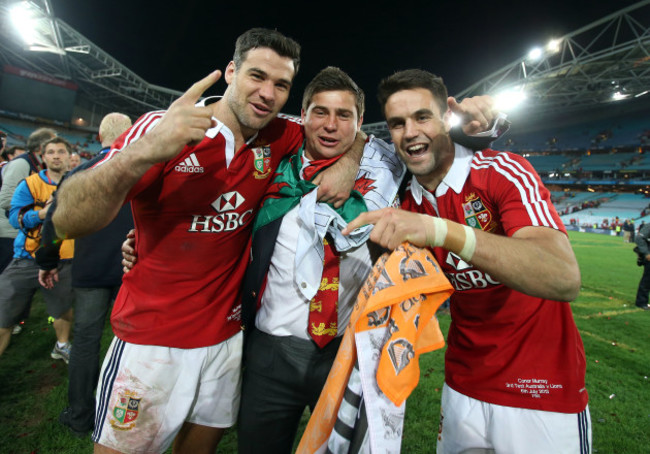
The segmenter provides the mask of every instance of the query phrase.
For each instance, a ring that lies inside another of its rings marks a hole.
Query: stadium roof
[[[645,0],[618,11],[562,37],[556,39],[531,54],[523,56],[454,95],[458,99],[483,94],[498,96],[503,93],[523,93],[525,97],[525,108],[528,113],[542,114],[559,111],[565,112],[583,110],[614,101],[627,101],[650,95],[650,0]],[[375,123],[364,127],[365,132],[371,132],[381,137],[388,137],[385,123]]]
[[[593,105],[612,101],[614,94],[623,100],[646,96],[650,81],[650,0],[643,0],[555,40],[552,46],[540,50],[536,60],[523,56],[453,96],[460,98],[486,93],[494,95],[507,91],[525,92],[526,97],[525,107],[528,112],[546,112],[560,109],[564,111],[587,108]],[[76,83],[79,87],[78,103],[99,116],[111,111],[122,111],[136,118],[144,111],[166,108],[181,92],[150,84],[53,14],[49,0],[33,0],[25,3],[29,5],[40,36],[30,49],[19,36],[10,22],[10,9],[19,2],[0,2],[0,63],[20,67]],[[387,139],[388,133],[384,122],[363,125],[365,131]]]
[[[99,114],[115,111],[123,112],[136,118],[146,111],[167,108],[172,101],[180,96],[181,92],[150,84],[137,75],[63,21],[53,16],[49,0],[35,0],[25,3],[29,5],[30,14],[40,36],[36,36],[33,44],[29,47],[16,32],[15,27],[11,22],[11,8],[20,2],[0,2],[0,64],[7,64],[45,74],[60,79],[73,82],[79,86],[79,102],[91,106],[90,110],[95,111]]]

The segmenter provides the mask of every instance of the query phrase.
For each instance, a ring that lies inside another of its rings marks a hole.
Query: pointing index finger
[[[220,79],[221,75],[221,70],[215,70],[207,76],[200,80],[196,82],[181,96],[181,99],[185,99],[194,104],[200,99],[204,92]]]
[[[354,230],[362,226],[369,224],[375,224],[381,215],[378,211],[372,211],[370,212],[365,212],[361,214],[349,223],[347,225],[343,231],[341,232],[345,235],[347,235]]]

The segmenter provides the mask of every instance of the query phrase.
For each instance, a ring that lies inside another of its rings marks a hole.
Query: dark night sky
[[[367,93],[366,123],[381,121],[375,97],[377,83],[384,77],[398,70],[417,67],[429,70],[443,77],[452,95],[527,53],[532,46],[545,44],[549,39],[567,34],[636,2],[628,0],[550,0],[531,2],[507,0],[490,2],[429,0],[414,2],[407,0],[387,2],[377,1],[367,8],[363,2],[282,2],[270,0],[260,3],[240,1],[229,7],[225,2],[192,0],[145,2],[125,1],[51,0],[55,14],[149,83],[183,91],[195,81],[217,68],[224,69],[231,58],[237,36],[247,29],[256,26],[275,28],[302,44],[302,65],[284,112],[298,115],[302,91],[307,83],[319,70],[328,65],[338,66],[350,74]],[[226,85],[221,81],[206,94],[220,94]]]

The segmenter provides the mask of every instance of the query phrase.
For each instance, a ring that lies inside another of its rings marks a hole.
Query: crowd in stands
[[[100,151],[101,147],[96,134],[88,131],[59,127],[56,125],[45,124],[57,131],[57,135],[67,140],[71,147],[72,152],[77,154],[84,160],[89,160]],[[34,129],[32,125],[26,122],[19,122],[13,119],[0,118],[0,129],[6,136],[6,147],[10,148],[14,146],[23,146]]]
[[[602,202],[599,200],[590,200],[582,202],[578,205],[568,206],[562,210],[558,210],[558,213],[561,215],[572,213],[582,210],[593,208],[598,208]]]

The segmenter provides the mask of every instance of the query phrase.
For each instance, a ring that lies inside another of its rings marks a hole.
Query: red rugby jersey
[[[130,191],[128,198],[131,202],[136,232],[137,265],[123,278],[123,284],[114,305],[111,320],[115,336],[130,343],[186,348],[193,348],[214,345],[234,335],[240,328],[240,302],[241,283],[248,260],[252,223],[261,200],[281,159],[287,154],[296,151],[303,141],[302,125],[285,118],[276,118],[245,146],[235,152],[233,134],[223,123],[207,131],[204,140],[195,146],[186,146],[173,160],[153,166]],[[106,160],[153,128],[165,112],[153,112],[142,117],[116,141]]]
[[[497,282],[487,274],[442,248],[434,248],[433,252],[455,289],[450,306],[452,320],[449,331],[445,365],[445,380],[450,387],[463,394],[483,401],[507,406],[577,414],[585,408],[588,398],[585,386],[585,357],[583,345],[568,303],[547,300],[523,294]],[[515,154],[486,150],[474,154],[456,145],[457,159],[435,194],[435,207],[427,198],[423,188],[413,178],[401,208],[445,218],[499,235],[511,236],[519,229],[526,226],[545,226],[567,233],[550,200],[550,194],[528,161]]]

